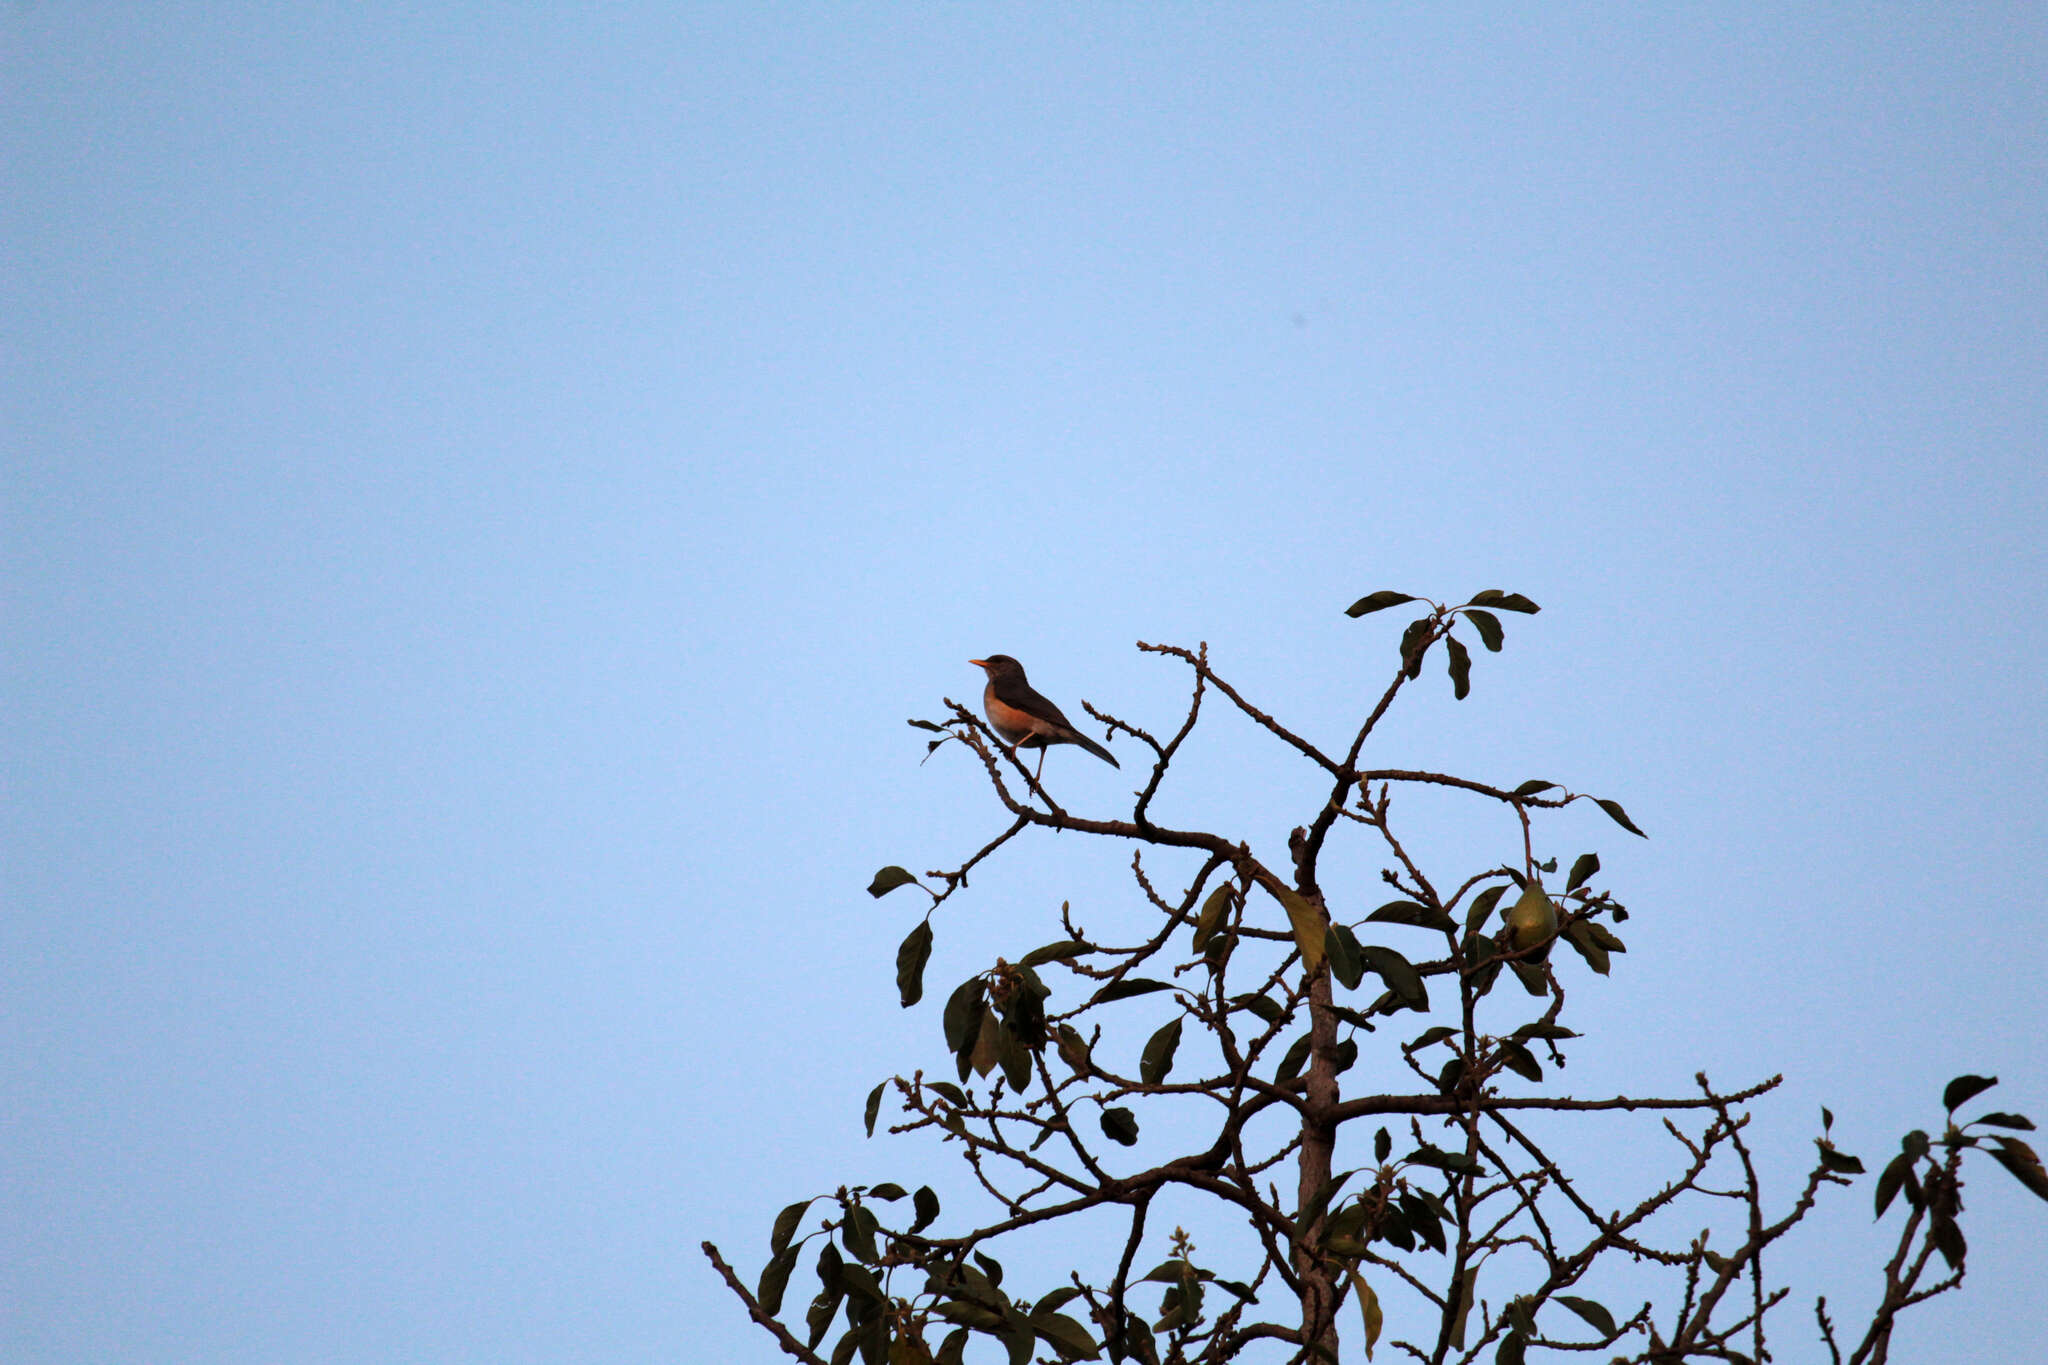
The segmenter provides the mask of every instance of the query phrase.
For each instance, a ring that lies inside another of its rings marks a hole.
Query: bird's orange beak
[[[967,662],[974,666],[985,668],[988,666],[985,660],[977,659],[971,659]]]

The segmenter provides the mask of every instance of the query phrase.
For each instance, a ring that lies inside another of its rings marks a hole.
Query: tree
[[[1135,890],[1157,919],[1151,937],[1125,947],[1094,941],[1062,907],[1059,937],[960,982],[940,1012],[954,1077],[896,1076],[869,1094],[864,1122],[871,1137],[891,1090],[901,1117],[889,1131],[932,1135],[961,1156],[994,1203],[986,1222],[943,1236],[931,1187],[846,1186],[782,1209],[753,1289],[705,1242],[710,1263],[786,1353],[809,1362],[959,1363],[978,1334],[991,1358],[1181,1362],[1337,1360],[1340,1322],[1355,1314],[1365,1357],[1390,1347],[1418,1360],[1515,1364],[1540,1347],[1638,1362],[1762,1359],[1790,1292],[1765,1276],[1763,1251],[1865,1167],[1833,1144],[1826,1109],[1811,1169],[1786,1207],[1770,1209],[1747,1138],[1752,1103],[1782,1078],[1725,1090],[1698,1074],[1696,1095],[1584,1097],[1504,1092],[1507,1074],[1546,1086],[1581,1036],[1566,1025],[1566,981],[1609,974],[1629,910],[1602,884],[1597,854],[1540,857],[1539,817],[1590,800],[1625,832],[1642,834],[1619,803],[1534,779],[1509,788],[1436,772],[1361,767],[1374,728],[1440,645],[1457,698],[1468,695],[1472,657],[1461,631],[1500,651],[1503,613],[1537,613],[1527,597],[1490,589],[1457,606],[1429,602],[1402,634],[1395,674],[1339,756],[1287,728],[1222,679],[1201,649],[1138,643],[1190,670],[1189,708],[1168,739],[1088,705],[1089,716],[1152,754],[1150,773],[1125,818],[1071,814],[965,705],[911,724],[973,751],[1011,823],[958,867],[917,877],[895,865],[876,874],[873,896],[916,886],[930,901],[896,956],[901,1004],[919,1004],[938,911],[992,852],[1034,830],[1130,841]],[[1814,1327],[1836,1362],[1884,1362],[1897,1314],[1962,1284],[1967,1246],[1959,1224],[1964,1156],[1985,1152],[2045,1200],[2048,1177],[2012,1112],[1956,1118],[1995,1079],[1962,1075],[1946,1088],[1941,1133],[1909,1132],[1876,1181],[1876,1213],[1905,1210],[1866,1328],[1852,1343],[1817,1302]],[[1222,833],[1160,826],[1150,809],[1212,690],[1311,766],[1318,780],[1281,863]],[[1429,874],[1410,855],[1395,827],[1394,795],[1419,783],[1453,789],[1512,811],[1522,838],[1502,862]],[[1569,1154],[1537,1127],[1563,1113],[1660,1128],[1671,1143],[1672,1173],[1626,1210],[1602,1212]],[[996,1249],[1025,1230],[1117,1220],[1102,1252],[1032,1298],[1007,1289]],[[1178,1226],[1164,1236],[1147,1215],[1161,1194],[1207,1200],[1243,1227],[1225,1265]],[[1367,911],[1368,888],[1322,884],[1324,852],[1341,833],[1375,840],[1390,898]],[[1341,1083],[1364,1044],[1382,1048],[1415,1078],[1408,1092],[1345,1096]],[[1621,1262],[1654,1271],[1657,1291],[1611,1309],[1586,1291]],[[797,1325],[780,1319],[789,1279],[814,1242],[818,1290]],[[1182,1146],[1168,1159],[1120,1160],[1141,1141],[1141,1109]],[[1377,1291],[1397,1283],[1427,1309],[1402,1321],[1388,1342]],[[1359,617],[1421,599],[1376,591],[1348,609]],[[1163,891],[1147,854],[1190,868]]]

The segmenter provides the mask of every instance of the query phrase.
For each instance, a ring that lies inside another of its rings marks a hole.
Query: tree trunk
[[[1300,1151],[1297,1208],[1305,1207],[1324,1188],[1332,1173],[1335,1127],[1330,1118],[1339,1094],[1335,1065],[1336,1019],[1330,1011],[1332,996],[1329,970],[1326,962],[1310,982],[1311,1048],[1305,1095],[1308,1112],[1304,1118]],[[1338,1337],[1335,1324],[1336,1283],[1314,1248],[1320,1245],[1326,1215],[1302,1230],[1308,1244],[1295,1247],[1295,1264],[1301,1285],[1301,1329],[1304,1343],[1321,1343],[1330,1362],[1337,1361]]]

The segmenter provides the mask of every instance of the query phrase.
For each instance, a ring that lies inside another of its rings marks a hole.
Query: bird
[[[1121,766],[1108,750],[1079,732],[1054,703],[1029,686],[1023,667],[1014,657],[994,653],[985,659],[973,659],[968,662],[983,669],[987,677],[983,698],[984,710],[993,729],[1014,748],[1036,747],[1041,750],[1039,770],[1042,774],[1045,749],[1056,744],[1076,744],[1116,768]]]

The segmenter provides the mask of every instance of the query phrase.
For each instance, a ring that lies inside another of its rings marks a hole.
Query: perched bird
[[[1022,665],[1010,656],[998,654],[968,662],[985,670],[984,709],[992,728],[1014,748],[1036,747],[1041,750],[1039,769],[1042,774],[1043,750],[1055,744],[1076,744],[1115,767],[1121,766],[1107,749],[1077,731],[1056,705],[1029,686]]]

